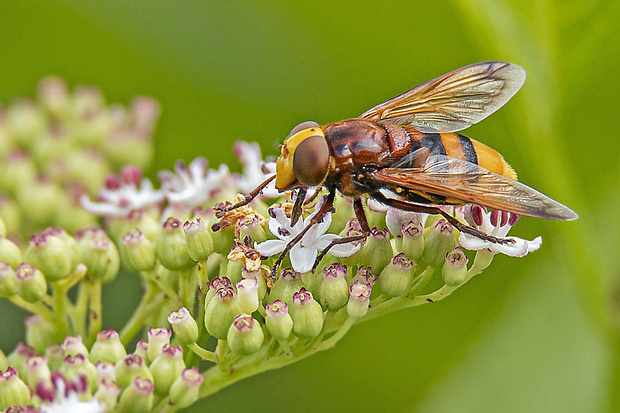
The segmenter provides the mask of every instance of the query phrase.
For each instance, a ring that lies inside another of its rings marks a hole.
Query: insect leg
[[[321,221],[328,211],[332,208],[335,195],[335,190],[331,190],[320,210],[312,218],[307,226],[290,241],[285,247],[274,264],[270,276],[274,281],[277,277],[277,271],[281,263],[285,257],[296,244],[301,241],[301,240],[311,227]]]
[[[353,205],[354,211],[362,229],[362,234],[346,237],[336,239],[332,241],[327,247],[323,249],[317,257],[313,266],[312,272],[314,272],[319,263],[331,248],[336,245],[358,241],[361,241],[367,238],[370,233],[370,229],[367,218],[363,209],[363,206],[360,198],[355,198]]]
[[[244,196],[243,200],[233,205],[229,205],[224,207],[213,207],[216,211],[216,217],[221,218],[225,213],[238,208],[244,206],[248,204],[254,200],[268,184],[276,178],[276,174],[267,179],[259,185],[252,191]]]
[[[481,239],[487,241],[497,244],[508,244],[516,242],[511,239],[500,238],[489,235],[473,227],[463,223],[442,209],[437,207],[411,203],[403,200],[388,198],[379,192],[372,192],[371,196],[377,200],[387,205],[401,210],[424,213],[431,214],[438,214],[444,217],[449,223],[460,231],[471,235]]]
[[[301,216],[302,212],[302,206],[304,202],[307,192],[306,188],[299,188],[292,211],[291,216],[291,227],[295,225]]]

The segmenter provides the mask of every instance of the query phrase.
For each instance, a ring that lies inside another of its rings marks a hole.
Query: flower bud
[[[227,336],[228,344],[233,354],[242,355],[246,355],[253,354],[261,348],[264,340],[264,335],[260,323],[255,320],[251,315],[245,314],[240,314],[235,316],[233,322],[228,331]]]
[[[0,237],[3,238],[7,236],[7,228],[5,223],[3,219],[1,217],[0,219]],[[1,256],[0,258],[1,260]]]
[[[323,311],[319,303],[314,300],[311,293],[302,287],[299,292],[293,294],[291,306],[289,308],[290,314],[293,321],[293,331],[298,337],[310,339],[319,335],[323,326]]]
[[[6,118],[6,122],[16,143],[21,147],[30,147],[36,143],[38,138],[43,134],[46,128],[46,119],[43,112],[35,102],[29,99],[21,99],[10,106],[7,111]]]
[[[169,217],[163,225],[163,229],[158,236],[156,240],[156,245],[157,257],[163,266],[171,270],[184,270],[189,269],[195,266],[195,261],[189,256],[188,248],[182,226],[182,222],[178,219]]]
[[[61,345],[64,352],[65,356],[75,356],[79,354],[83,355],[87,357],[89,354],[88,350],[82,341],[81,335],[78,333],[76,337],[67,336]]]
[[[152,374],[155,387],[155,393],[162,396],[167,394],[173,382],[182,372],[186,368],[183,359],[183,352],[181,346],[173,346],[167,345],[163,347],[162,352],[157,358],[153,360],[149,367]]]
[[[412,262],[402,253],[400,253],[394,257],[389,265],[385,267],[380,276],[378,282],[381,289],[387,296],[392,297],[401,296],[405,294],[410,286],[412,281]]]
[[[120,259],[118,250],[113,242],[107,236],[103,230],[94,232],[78,232],[78,238],[81,238],[78,244],[78,248],[80,255],[80,260],[87,268],[87,272],[86,276],[90,279],[98,279],[105,283],[113,280],[119,272],[120,264]]]
[[[0,236],[0,261],[8,264],[14,268],[18,266],[23,260],[21,251],[17,245],[8,239],[3,236]]]
[[[357,270],[356,276],[350,282],[351,286],[356,280],[363,284],[367,284],[374,285],[378,280],[380,274],[373,274],[372,268],[369,267],[359,266]]]
[[[140,229],[136,228],[134,232],[127,233],[122,239],[122,250],[130,267],[138,271],[147,271],[151,270],[155,267],[156,261],[155,248],[152,242],[146,238]]]
[[[230,327],[237,312],[236,299],[234,288],[227,287],[216,290],[214,297],[206,307],[204,321],[207,331],[214,337],[218,339],[226,339]]]
[[[239,260],[229,260],[226,265],[226,276],[232,283],[236,283],[242,279],[243,261]]]
[[[146,340],[139,340],[136,344],[136,350],[135,348],[134,354],[139,356],[146,362],[144,363],[149,363],[150,361],[148,357],[148,344]]]
[[[0,372],[0,409],[4,409],[9,406],[14,405],[28,405],[30,400],[30,392],[26,384],[20,379],[16,370],[10,367],[4,372]]]
[[[258,281],[256,277],[252,278],[245,278],[238,282],[236,284],[238,296],[237,301],[237,307],[242,313],[251,314],[258,309],[259,304],[258,289]]]
[[[31,346],[40,354],[44,354],[47,346],[54,342],[57,338],[55,326],[49,322],[43,319],[39,316],[35,315],[26,318],[25,322],[26,330],[26,343]]]
[[[236,228],[239,234],[238,238],[243,240],[245,236],[250,236],[255,243],[259,243],[264,241],[268,238],[261,224],[262,217],[260,217],[256,212],[251,214],[245,215],[237,221]]]
[[[117,403],[118,396],[121,392],[122,388],[116,385],[114,381],[110,380],[102,380],[99,384],[96,392],[94,398],[104,405],[107,411],[113,411]]]
[[[18,373],[20,377],[27,377],[27,372],[25,366],[26,361],[30,358],[37,356],[35,349],[25,344],[20,342],[12,352],[8,355],[7,359],[9,365],[15,369]]]
[[[44,391],[53,389],[53,384],[51,380],[51,372],[44,356],[35,356],[27,359],[25,366],[27,373],[27,383],[30,387],[32,389],[42,388],[44,395],[49,394],[49,391]]]
[[[280,300],[276,300],[272,303],[267,304],[265,322],[267,328],[269,332],[278,341],[287,340],[291,333],[293,328],[293,321],[288,312],[288,305]]]
[[[16,149],[3,159],[2,165],[0,165],[2,177],[2,184],[4,191],[12,195],[15,195],[23,189],[29,187],[36,179],[37,173],[37,169],[33,159],[31,159],[27,153]],[[7,223],[11,222],[5,218]]]
[[[358,255],[361,264],[372,268],[375,272],[379,273],[390,261],[393,255],[393,251],[389,236],[388,229],[380,230],[373,228],[370,235]]]
[[[461,249],[457,247],[446,255],[445,262],[442,269],[442,273],[445,284],[451,286],[457,286],[463,284],[467,276],[467,268],[468,258]]]
[[[21,230],[23,218],[23,213],[20,206],[11,198],[5,195],[0,194],[0,215],[7,228],[7,233],[19,233]]]
[[[440,219],[433,224],[433,229],[424,240],[424,251],[421,258],[431,267],[436,268],[443,265],[444,260],[447,253],[456,247],[456,241],[454,237],[454,230],[451,224],[442,219]]]
[[[273,301],[280,300],[289,305],[292,301],[293,294],[299,291],[304,285],[301,279],[301,274],[295,271],[291,268],[286,268],[281,272],[280,276],[274,284],[269,294],[269,301]]]
[[[15,272],[8,263],[4,262],[0,262],[0,297],[4,298],[8,298],[17,293],[17,285],[16,281]]]
[[[424,246],[423,227],[421,223],[415,223],[412,221],[402,225],[402,250],[409,259],[414,260],[418,259],[422,254],[424,250]]]
[[[336,262],[323,269],[323,281],[320,287],[320,301],[323,307],[331,311],[338,310],[346,305],[349,295],[349,287],[347,281],[347,267],[339,263]]]
[[[125,348],[121,342],[118,334],[114,329],[109,329],[100,332],[97,334],[97,338],[91,349],[90,356],[90,360],[94,363],[102,362],[115,364],[123,359],[127,356]]]
[[[62,348],[59,344],[52,344],[46,347],[45,354],[46,358],[49,366],[52,371],[58,370],[63,363],[65,357],[64,352]]]
[[[182,371],[180,376],[176,378],[170,389],[169,395],[170,401],[175,408],[181,409],[189,406],[198,400],[200,387],[203,380],[203,374],[200,373],[197,368],[188,368]]]
[[[110,381],[114,382],[116,378],[115,371],[115,365],[112,363],[102,362],[100,361],[95,365],[97,373],[98,381],[100,384],[105,381]]]
[[[267,293],[267,285],[265,277],[265,272],[260,267],[255,271],[250,271],[244,266],[241,271],[242,279],[256,279],[258,284],[257,290],[258,298],[259,300],[263,300]]]
[[[42,227],[53,223],[61,205],[60,199],[63,199],[64,193],[58,183],[50,181],[46,178],[39,177],[28,185],[21,188],[17,195],[17,202],[21,205],[25,219],[35,227]]]
[[[31,237],[29,246],[26,252],[26,260],[45,274],[46,279],[50,282],[58,281],[64,279],[69,276],[74,269],[72,257],[66,243],[60,238],[45,231]]]
[[[233,285],[230,279],[226,277],[216,277],[211,281],[209,285],[209,289],[205,297],[205,310],[212,298],[214,297],[217,290],[223,288],[232,288]]]
[[[64,363],[59,370],[70,382],[79,376],[83,376],[87,379],[89,388],[95,388],[97,383],[97,372],[95,367],[84,354],[78,354],[75,356],[66,356]]]
[[[137,377],[127,386],[120,386],[125,388],[121,395],[118,406],[118,411],[121,413],[146,413],[152,410],[154,398],[153,394],[155,387],[151,379],[141,377]]]
[[[168,321],[171,325],[174,333],[179,343],[186,345],[196,342],[198,338],[199,332],[198,327],[196,322],[190,313],[185,307],[181,307],[177,312],[173,311],[168,316]]]
[[[205,226],[201,218],[198,218],[192,221],[186,221],[183,226],[188,252],[190,256],[194,261],[199,262],[205,261],[213,251],[213,240],[208,230]]]
[[[127,387],[135,378],[140,377],[144,379],[152,380],[152,374],[142,358],[136,354],[130,354],[115,365],[115,369],[116,383],[123,388]]]
[[[45,278],[42,273],[31,265],[23,262],[15,271],[15,276],[17,283],[17,290],[19,295],[25,300],[32,303],[39,301],[46,293],[47,289],[47,284]]]
[[[355,281],[351,286],[349,290],[350,292],[350,297],[347,306],[347,312],[350,317],[355,318],[360,318],[366,315],[369,307],[371,291],[371,285],[368,283],[364,284],[359,281]]]
[[[154,328],[150,327],[147,333],[148,345],[147,352],[148,358],[151,362],[161,354],[163,347],[170,344],[170,340],[172,332],[168,330],[164,327],[158,328]]]

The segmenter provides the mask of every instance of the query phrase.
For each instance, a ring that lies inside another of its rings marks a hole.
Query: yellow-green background
[[[111,101],[127,102],[135,94],[153,95],[163,104],[163,115],[157,132],[155,169],[171,168],[175,160],[205,155],[213,165],[235,162],[230,145],[238,139],[259,141],[266,154],[276,154],[275,146],[297,122],[312,119],[322,123],[358,115],[371,106],[435,76],[476,61],[502,59],[522,65],[529,74],[524,88],[504,109],[465,133],[502,151],[524,181],[574,208],[582,216],[577,222],[563,223],[522,219],[513,232],[529,238],[542,234],[544,241],[541,250],[523,259],[497,258],[491,268],[442,303],[403,311],[357,326],[333,349],[286,368],[247,379],[205,400],[189,411],[349,412],[620,412],[620,324],[619,145],[620,3],[616,1],[563,0],[345,1],[321,0],[298,2],[282,0],[238,1],[127,0],[89,1],[5,1],[0,2],[0,101],[34,93],[36,82],[46,74],[60,74],[73,85],[86,83],[100,86]],[[124,292],[127,281],[119,280],[107,293],[104,326],[114,326],[139,298]],[[3,301],[0,308],[0,346],[8,351],[22,335],[21,316]]]

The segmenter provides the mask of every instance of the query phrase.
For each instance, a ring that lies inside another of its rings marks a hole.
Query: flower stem
[[[52,311],[41,302],[31,303],[26,301],[19,296],[13,295],[8,299],[14,304],[20,308],[31,313],[39,316],[46,321],[53,325],[56,325],[57,320]]]
[[[197,355],[203,360],[208,361],[215,363],[217,362],[217,357],[215,353],[211,351],[205,349],[199,346],[195,343],[190,343],[192,344],[188,344],[188,348]]]
[[[101,280],[95,279],[97,280],[87,281],[90,285],[89,291],[90,300],[89,323],[88,343],[91,344],[95,342],[98,333],[101,329],[102,325],[102,284]]]
[[[149,318],[155,310],[160,309],[160,304],[157,299],[161,294],[154,286],[149,283],[146,283],[146,291],[142,298],[142,300],[127,323],[122,330],[120,334],[121,340],[125,346],[129,343],[134,336],[138,333],[143,326],[145,320]]]
[[[193,269],[179,272],[179,295],[183,306],[191,312],[194,312],[196,293],[197,286],[198,280],[198,275],[195,268],[191,268]]]
[[[164,281],[163,281],[155,271],[146,271],[145,273],[151,281],[153,281],[162,292],[170,299],[180,303],[181,299],[177,293]]]

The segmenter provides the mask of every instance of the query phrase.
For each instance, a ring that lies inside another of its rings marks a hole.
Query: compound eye
[[[296,147],[293,160],[293,172],[297,180],[305,186],[317,186],[323,181],[328,171],[330,154],[326,139],[322,136],[312,136],[305,139]]]
[[[317,122],[311,121],[304,121],[293,128],[287,137],[289,137],[304,129],[315,128],[320,127],[320,126]]]

